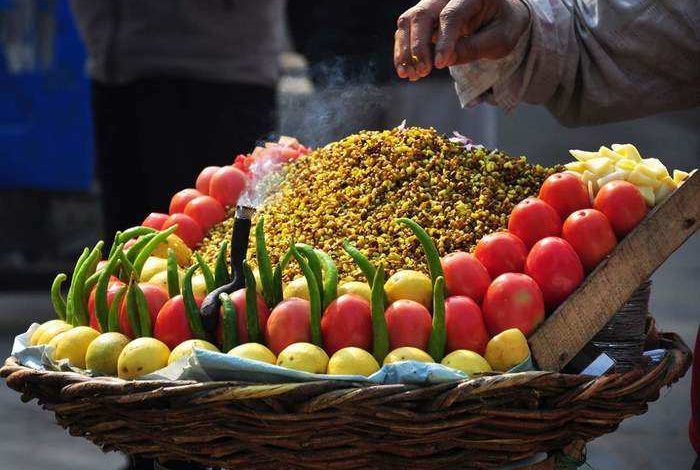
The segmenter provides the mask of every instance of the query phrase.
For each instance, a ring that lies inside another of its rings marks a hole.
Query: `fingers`
[[[408,78],[416,74],[411,64],[410,39],[410,20],[402,15],[397,22],[397,30],[395,34],[394,53],[394,63],[398,76],[402,78]]]
[[[439,16],[439,32],[435,48],[435,66],[438,68],[443,68],[454,64],[457,59],[456,46],[458,41],[464,36],[471,33],[479,27],[475,23],[474,19],[480,16],[480,11],[483,7],[483,3],[479,0],[451,0],[441,12]]]
[[[414,80],[427,76],[432,68],[433,59],[431,49],[431,45],[436,27],[438,16],[443,7],[447,4],[448,0],[423,0],[400,16],[397,22],[397,30],[395,34],[394,53],[394,64],[399,77]]]
[[[433,58],[430,48],[432,35],[437,18],[425,10],[419,10],[411,17],[410,26],[410,45],[411,57],[417,78],[422,78],[428,75],[432,68]]]

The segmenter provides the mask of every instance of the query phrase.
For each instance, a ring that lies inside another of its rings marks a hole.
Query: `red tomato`
[[[90,327],[101,332],[101,328],[97,319],[95,304],[96,289],[93,288],[88,299],[88,309],[90,321]],[[117,280],[118,281],[111,281],[108,286],[107,291],[107,301],[108,307],[111,307],[114,298],[119,291],[124,285],[122,282]]]
[[[200,243],[204,236],[204,231],[197,221],[185,214],[177,213],[170,216],[169,217],[164,224],[162,229],[164,230],[176,224],[179,226],[174,233],[191,249],[193,249]]]
[[[531,334],[544,319],[545,310],[542,292],[535,281],[529,276],[519,273],[507,273],[499,276],[493,281],[486,293],[483,304],[483,314],[485,324],[490,335],[494,336],[510,328],[518,328],[526,335]]]
[[[209,196],[201,196],[192,200],[185,206],[184,213],[196,221],[201,226],[204,231],[208,231],[213,226],[218,223],[223,221],[226,217],[225,211],[222,205],[215,199]]]
[[[272,311],[268,320],[266,340],[267,344],[271,351],[277,355],[286,347],[291,344],[299,342],[311,342],[310,323],[310,304],[307,300],[298,298],[290,298],[278,304]]]
[[[432,320],[429,311],[421,304],[412,300],[402,299],[394,302],[385,310],[385,317],[389,336],[390,348],[392,350],[399,347],[410,346],[425,350],[432,330]]]
[[[249,338],[247,325],[246,308],[246,302],[245,297],[246,289],[242,288],[229,295],[236,310],[237,330],[237,335],[239,344],[249,342]],[[267,332],[267,324],[270,312],[262,296],[258,292],[257,297],[258,325],[264,339]],[[218,324],[216,333],[219,344],[223,343],[223,311],[220,311],[220,320]]]
[[[353,346],[369,351],[372,345],[373,337],[371,310],[369,302],[360,296],[352,294],[345,294],[334,300],[326,309],[321,320],[321,326],[324,348],[329,355],[343,348]]]
[[[215,172],[221,168],[218,166],[208,166],[203,169],[198,176],[196,180],[195,187],[199,192],[205,195],[209,195],[209,187],[211,178]]]
[[[510,215],[508,225],[508,230],[520,238],[528,248],[532,247],[538,240],[550,236],[560,236],[562,223],[560,218],[556,211],[548,204],[540,199],[529,197],[516,205]]]
[[[153,329],[153,336],[167,345],[171,350],[181,343],[194,337],[188,322],[184,301],[182,295],[177,295],[168,300],[161,308],[157,316]],[[198,306],[201,306],[201,299],[195,299]]]
[[[465,252],[455,252],[449,254],[442,258],[441,262],[444,273],[447,290],[450,296],[460,295],[469,297],[478,303],[482,301],[484,295],[491,281],[489,273],[479,260],[472,255]]]
[[[160,231],[168,216],[167,214],[152,212],[145,218],[141,225],[145,227],[149,227]]]
[[[221,168],[212,175],[210,183],[209,195],[215,198],[225,207],[231,206],[235,206],[247,183],[247,177],[242,171],[232,166],[226,166]]]
[[[527,249],[524,243],[514,234],[507,232],[496,232],[485,236],[478,241],[474,251],[474,255],[482,264],[487,270],[492,279],[502,274],[509,272],[522,272],[527,254]]]
[[[446,348],[446,353],[460,349],[465,349],[473,351],[483,355],[489,338],[483,318],[482,312],[476,302],[470,298],[465,296],[451,296],[446,299],[445,304]]]
[[[152,329],[157,320],[160,311],[163,306],[169,299],[168,293],[158,285],[146,283],[139,283],[139,286],[142,290],[146,299],[151,319]],[[119,310],[119,327],[122,333],[129,337],[134,338],[134,333],[130,323],[126,307],[126,294],[122,300]]]
[[[178,192],[172,197],[169,208],[169,214],[182,213],[187,203],[193,199],[203,195],[197,190],[192,188],[188,188],[182,190]]]
[[[646,215],[648,209],[644,198],[636,187],[631,183],[624,181],[613,181],[606,184],[601,188],[596,196],[594,203],[594,208],[605,214],[617,236],[621,238],[634,229],[637,225]]]
[[[543,184],[539,193],[539,198],[554,208],[563,221],[568,215],[577,210],[591,207],[591,203],[588,191],[582,180],[578,177],[570,173],[557,173],[548,177]]]
[[[572,246],[564,239],[557,237],[547,237],[536,243],[532,248],[526,260],[525,273],[534,279],[537,284],[541,289],[545,304],[550,311],[555,309],[559,305],[573,292],[584,279],[584,271],[581,262]]]
[[[571,214],[564,223],[562,231],[563,237],[573,247],[585,269],[590,272],[616,247],[617,241],[612,227],[606,216],[600,211],[593,209],[584,209]]]

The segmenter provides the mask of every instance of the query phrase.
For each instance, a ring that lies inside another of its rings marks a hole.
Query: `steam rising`
[[[332,61],[315,66],[313,75],[316,79],[314,94],[282,96],[282,100],[288,100],[283,107],[287,113],[282,118],[282,133],[295,136],[304,144],[313,148],[338,140],[362,130],[378,129],[386,127],[385,119],[386,97],[382,88],[374,83],[374,64],[369,62],[358,71],[356,64],[350,64],[344,59],[338,58]],[[348,78],[345,73],[353,67],[352,78]]]
[[[252,164],[249,169],[249,181],[237,204],[258,209],[264,201],[275,189],[281,178],[281,172],[283,165],[281,161],[275,158],[257,158]]]

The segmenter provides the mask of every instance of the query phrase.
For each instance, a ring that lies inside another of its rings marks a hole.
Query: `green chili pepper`
[[[311,310],[310,315],[310,322],[312,343],[322,348],[322,338],[320,325],[321,315],[321,296],[317,281],[313,271],[298,249],[294,246],[292,249],[293,256],[299,264],[303,273],[307,280],[309,293]]]
[[[126,251],[127,256],[132,263],[133,263],[138,255],[141,251],[156,235],[155,233],[151,233],[143,236],[136,240]]]
[[[355,262],[367,280],[367,283],[372,287],[376,273],[376,269],[364,254],[355,247],[346,239],[343,242],[343,248]],[[384,304],[388,303],[388,298],[384,292]]]
[[[101,250],[104,243],[99,241],[88,256],[75,277],[74,281],[75,285],[72,300],[74,305],[73,310],[80,325],[89,325],[89,314],[87,308],[87,298],[89,293],[85,291],[85,282],[87,277],[93,273],[101,255]]]
[[[343,242],[343,248],[348,254],[355,262],[358,266],[367,280],[368,284],[372,284],[376,274],[376,270],[370,261],[366,257],[366,256],[355,247],[346,239]]]
[[[380,365],[389,352],[389,338],[385,315],[385,306],[384,283],[385,274],[383,264],[380,264],[376,271],[374,279],[372,283],[371,298],[371,309],[373,332],[373,355]]]
[[[255,232],[255,245],[258,268],[262,290],[262,294],[268,307],[272,308],[275,304],[274,281],[273,271],[265,241],[264,228],[264,217],[261,216],[256,225]]]
[[[66,321],[73,326],[78,326],[78,321],[75,310],[75,304],[73,300],[75,294],[76,280],[79,272],[90,254],[90,249],[85,248],[76,263],[71,279],[67,295],[66,304]]]
[[[136,283],[133,278],[129,284],[126,296],[126,308],[128,320],[135,338],[138,338],[142,336],[141,334],[139,316],[136,294],[134,287]]]
[[[96,316],[102,332],[106,332],[109,331],[108,319],[109,315],[108,292],[109,281],[112,274],[119,264],[119,256],[113,256],[101,272],[99,272],[99,278],[95,293],[95,308]],[[120,244],[117,248],[118,250],[122,250],[124,244]]]
[[[55,311],[59,319],[66,321],[66,302],[61,293],[61,287],[63,283],[67,278],[66,273],[59,273],[55,278],[52,284],[51,289],[51,300]]]
[[[119,235],[117,239],[118,243],[126,243],[128,240],[149,234],[153,234],[157,232],[155,229],[149,227],[139,226],[134,226],[122,232],[118,232]]]
[[[229,283],[231,280],[229,271],[226,260],[227,256],[228,241],[224,241],[221,245],[216,259],[215,266],[214,274],[215,282],[217,288],[224,285]]]
[[[202,257],[199,253],[195,253],[195,256],[200,269],[203,275],[207,292],[213,291],[216,287],[213,274],[210,268]]]
[[[121,280],[125,282],[129,282],[130,278],[135,277],[135,270],[132,264],[125,253],[122,251],[117,253],[120,261],[121,269],[123,275]]]
[[[174,232],[177,228],[177,224],[176,224],[154,235],[137,255],[133,263],[135,273],[137,278],[139,277],[145,263],[148,258],[157,247],[166,240],[168,236]]]
[[[198,266],[195,264],[188,269],[184,275],[182,291],[186,314],[189,326],[195,338],[198,339],[207,340],[208,338],[201,322],[200,311],[195,299],[192,286],[192,277]]]
[[[96,271],[96,272],[89,276],[85,282],[84,289],[86,292],[90,292],[90,291],[97,283],[101,274],[101,271]]]
[[[132,286],[136,303],[138,318],[139,316],[140,333],[142,337],[152,337],[152,327],[149,307],[145,295],[137,282],[134,282]]]
[[[248,336],[249,342],[256,342],[261,343],[262,341],[261,333],[258,316],[258,311],[256,281],[252,271],[247,261],[243,261],[243,272],[245,281],[246,325],[247,323]]]
[[[125,285],[118,290],[113,299],[111,306],[109,307],[108,320],[108,332],[117,332],[124,333],[120,331],[119,316],[119,308],[122,301],[125,295],[127,290],[127,286]]]
[[[275,305],[283,300],[283,286],[282,279],[283,271],[291,259],[293,255],[291,246],[284,255],[279,261],[276,266],[273,275],[273,279],[275,298]],[[292,242],[292,246],[294,245]]]
[[[299,253],[305,257],[314,275],[316,281],[322,304],[323,304],[323,274],[321,262],[318,256],[312,247],[306,244],[298,243],[295,246]]]
[[[444,357],[446,341],[445,308],[445,296],[444,277],[440,276],[435,281],[433,292],[433,312],[432,331],[429,340],[427,351],[433,358],[436,362],[440,362]]]
[[[235,307],[228,294],[224,293],[218,295],[222,305],[223,313],[222,338],[222,351],[227,352],[234,348],[238,344],[237,331],[237,312]]]
[[[337,297],[338,277],[338,270],[332,258],[325,252],[319,249],[315,249],[314,251],[318,257],[324,269],[323,288],[322,302],[323,312]]]
[[[421,226],[411,219],[407,218],[398,218],[397,222],[407,226],[412,231],[419,241],[423,248],[431,276],[431,277],[434,286],[439,276],[445,277],[441,264],[440,256],[436,247],[432,239],[428,234]]]
[[[120,245],[120,244],[119,240],[122,233],[121,231],[117,231],[115,234],[114,239],[112,244],[108,255],[108,259],[112,258],[112,257],[115,253],[118,245]]]
[[[174,250],[168,247],[167,268],[167,282],[169,295],[171,298],[176,296],[180,294],[180,281],[178,268],[176,256]]]

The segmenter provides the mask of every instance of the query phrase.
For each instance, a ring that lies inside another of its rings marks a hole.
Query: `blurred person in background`
[[[370,0],[357,0],[342,2],[320,2],[312,0],[293,0],[287,7],[289,33],[295,50],[306,58],[308,65],[308,73],[315,90],[304,107],[304,111],[294,118],[299,120],[290,133],[299,137],[306,145],[324,145],[364,129],[378,129],[395,126],[398,122],[388,123],[387,109],[393,100],[389,97],[389,85],[397,82],[393,69],[391,54],[394,39],[386,31],[391,31],[399,14],[414,4],[415,0],[403,0],[387,2],[378,2]],[[357,14],[364,11],[372,11],[369,15]]]
[[[450,68],[461,103],[467,105],[486,101],[509,111],[521,102],[544,105],[563,125],[588,125],[632,119],[661,112],[698,107],[700,101],[700,2],[691,0],[673,1],[618,0],[577,2],[572,5],[562,0],[543,2],[535,0],[423,0],[399,16],[395,35],[394,62],[398,76],[414,81],[429,75],[434,68]],[[690,441],[700,455],[700,329],[695,347],[691,394]],[[700,468],[700,457],[693,467]]]
[[[276,84],[279,76],[278,58],[283,42],[284,0],[210,0],[198,2],[183,0],[142,1],[138,0],[71,0],[71,6],[88,54],[88,71],[91,79],[92,104],[97,160],[97,173],[101,188],[105,236],[109,238],[118,229],[139,224],[151,211],[167,212],[169,199],[177,190],[194,186],[194,178],[203,166],[232,164],[235,154],[251,150],[257,141],[276,129]]]

